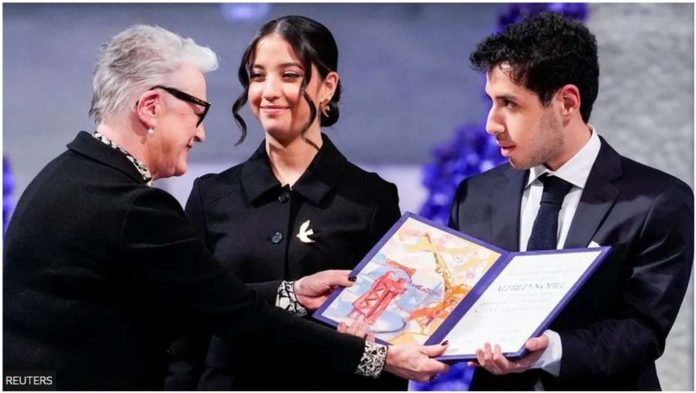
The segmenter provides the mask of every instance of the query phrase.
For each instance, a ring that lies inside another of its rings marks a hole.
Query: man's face
[[[486,129],[488,133],[495,137],[497,143],[500,147],[501,154],[508,159],[511,165],[517,169],[524,170],[543,164],[552,169],[557,169],[560,165],[559,160],[564,150],[564,139],[561,119],[553,104],[553,100],[548,106],[544,106],[537,95],[523,86],[514,83],[509,76],[510,68],[506,65],[493,67],[486,75],[486,93],[493,102],[487,118]]]
[[[199,115],[205,108],[199,105],[178,98],[164,90],[159,90],[161,94],[162,112],[158,120],[153,137],[154,141],[151,151],[152,162],[154,167],[150,168],[155,178],[163,178],[182,175],[186,172],[187,168],[188,151],[193,147],[194,143],[203,141],[205,136],[203,124],[198,125]],[[190,66],[184,66],[173,75],[167,86],[203,100],[207,101],[205,80],[203,74],[195,68]]]

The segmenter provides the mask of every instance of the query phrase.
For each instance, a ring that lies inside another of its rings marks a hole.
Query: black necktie
[[[573,186],[559,177],[545,175],[539,179],[544,185],[543,192],[538,213],[535,219],[527,247],[527,251],[538,250],[549,250],[556,249],[557,243],[558,217],[563,201],[566,195]]]

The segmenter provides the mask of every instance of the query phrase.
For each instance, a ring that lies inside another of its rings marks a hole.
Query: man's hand
[[[311,311],[315,310],[321,306],[331,292],[338,286],[348,287],[354,284],[348,278],[350,270],[326,270],[299,279],[294,282],[293,289],[299,303],[306,308]]]
[[[449,367],[448,365],[432,358],[443,354],[447,348],[447,344],[443,345],[432,345],[428,346],[414,345],[393,345],[388,347],[385,370],[398,376],[412,380],[422,382],[428,382],[438,374],[448,371]]]
[[[534,365],[544,352],[549,344],[549,340],[547,336],[544,335],[528,340],[525,345],[529,353],[522,358],[513,361],[506,359],[503,355],[498,344],[492,349],[490,343],[485,343],[484,348],[476,350],[477,362],[468,362],[468,366],[481,367],[495,375],[500,375],[524,372]]]

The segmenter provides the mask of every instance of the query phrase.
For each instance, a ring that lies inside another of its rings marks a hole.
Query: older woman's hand
[[[346,287],[353,285],[353,281],[349,279],[350,270],[326,270],[307,276],[301,278],[294,282],[293,289],[299,303],[310,311],[315,310],[320,307],[322,303],[326,300],[331,292],[339,286]]]
[[[431,345],[427,346],[419,345],[393,345],[388,347],[385,370],[398,376],[412,380],[422,382],[426,382],[432,380],[437,374],[449,371],[448,370],[450,366],[432,358],[442,355],[447,348],[447,344],[443,342],[443,345]]]
[[[369,331],[369,325],[365,322],[356,320],[349,325],[344,322],[340,322],[337,328],[338,332],[347,334],[363,338],[368,341],[375,342],[375,337],[373,333]]]

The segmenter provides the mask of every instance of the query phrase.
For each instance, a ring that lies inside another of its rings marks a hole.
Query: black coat
[[[481,390],[530,390],[540,375],[547,390],[656,390],[660,388],[654,362],[663,352],[667,335],[675,319],[687,287],[693,261],[694,217],[693,193],[689,186],[672,176],[621,156],[601,138],[601,149],[591,171],[571,225],[564,248],[587,247],[590,242],[613,246],[613,251],[549,327],[561,336],[562,350],[560,374],[557,378],[539,370],[499,377],[477,369],[471,388]],[[528,172],[516,170],[506,164],[463,182],[457,190],[450,223],[452,227],[508,250],[519,250],[520,203]]]
[[[162,386],[167,344],[187,326],[204,325],[216,334],[234,343],[253,342],[252,351],[302,364],[308,374],[317,363],[347,374],[354,373],[364,348],[363,340],[324,328],[271,306],[215,260],[188,221],[177,201],[161,189],[147,187],[133,165],[122,154],[82,131],[62,154],[47,165],[29,185],[19,201],[6,234],[4,253],[4,370],[55,370],[57,388],[63,389],[156,389]],[[293,354],[311,350],[313,357],[293,359]]]
[[[263,142],[247,161],[217,174],[206,175],[196,180],[185,211],[212,252],[223,265],[264,296],[271,303],[275,301],[277,289],[281,280],[292,280],[327,269],[353,269],[400,216],[397,187],[373,173],[369,173],[348,162],[326,135],[322,134],[323,145],[307,169],[291,189],[280,184],[274,175]],[[207,339],[198,337],[197,348],[185,347],[194,356],[190,361],[199,365],[176,365],[179,371],[192,372],[191,376],[173,375],[171,389],[241,390],[407,390],[407,381],[385,373],[378,381],[357,377],[342,375],[325,367],[318,367],[313,375],[302,376],[297,365],[262,356],[243,357],[238,354],[248,352],[248,345],[238,346],[214,336],[209,345]],[[311,243],[302,242],[296,235],[307,220],[313,232]],[[295,353],[292,358],[313,356],[311,352]]]

